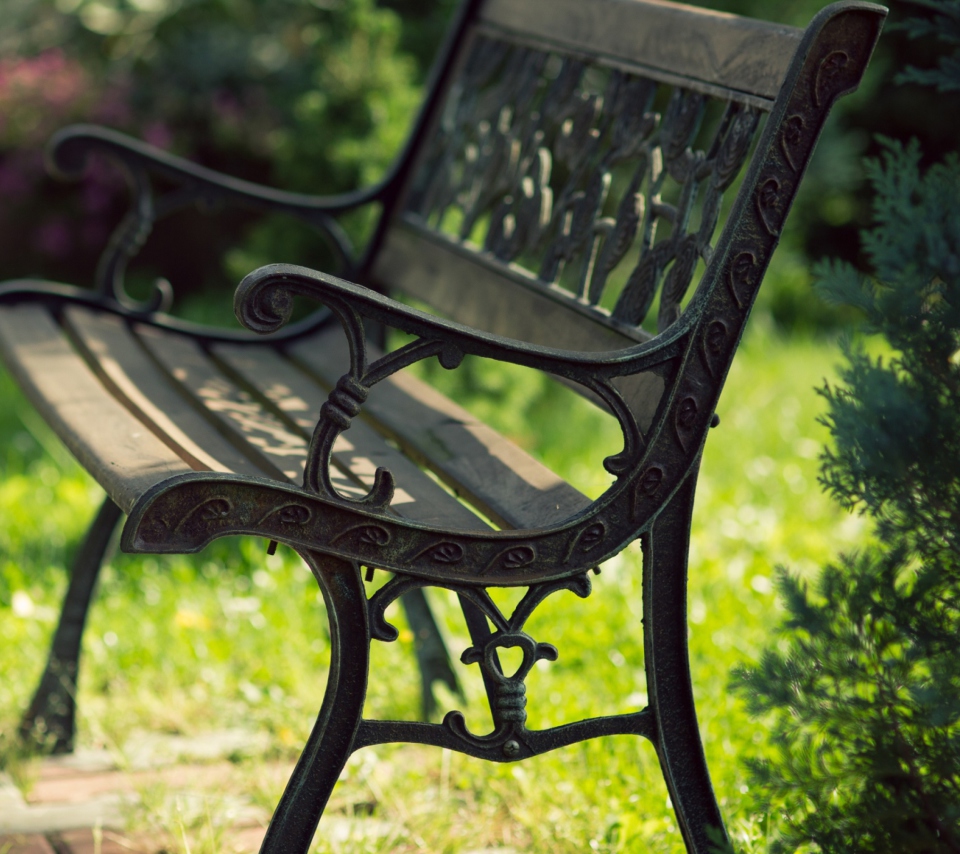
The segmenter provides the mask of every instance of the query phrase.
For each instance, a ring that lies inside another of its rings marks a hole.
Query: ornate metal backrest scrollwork
[[[481,246],[501,262],[520,264],[546,285],[560,285],[585,304],[610,306],[614,319],[635,326],[643,322],[659,288],[658,332],[676,321],[700,260],[708,263],[713,251],[711,242],[720,219],[723,194],[733,184],[750,151],[761,117],[760,99],[722,100],[695,90],[666,84],[623,70],[482,35],[475,40],[456,84],[452,88],[428,153],[423,159],[406,211],[429,228]]]

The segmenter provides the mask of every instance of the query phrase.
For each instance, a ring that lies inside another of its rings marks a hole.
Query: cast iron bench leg
[[[317,826],[330,795],[351,752],[361,719],[369,669],[369,638],[367,601],[359,567],[347,561],[305,550],[302,556],[317,579],[325,600],[330,628],[331,654],[327,685],[319,715],[272,819],[260,850],[262,854],[307,854]]]
[[[29,707],[20,724],[19,733],[22,740],[56,754],[68,753],[73,750],[75,730],[76,695],[82,634],[101,565],[111,538],[122,513],[115,503],[106,497],[73,561],[69,585],[64,601],[60,618],[52,643],[46,667]]]
[[[657,519],[651,531],[642,537],[644,585],[644,640],[649,700],[657,720],[657,738],[655,742],[662,770],[687,848],[693,854],[710,854],[727,839],[722,819],[710,779],[698,726],[690,675],[687,639],[686,599],[688,550],[693,503],[697,474],[695,469],[678,490]]]
[[[433,683],[438,682],[443,684],[453,693],[462,698],[464,694],[452,666],[449,654],[423,589],[412,589],[399,598],[407,620],[414,635],[414,648],[421,680],[421,708],[424,721],[429,721],[436,710],[437,704],[433,691]]]

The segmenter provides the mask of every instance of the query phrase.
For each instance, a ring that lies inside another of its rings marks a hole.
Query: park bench
[[[96,291],[41,281],[8,281],[0,291],[0,348],[7,366],[41,414],[109,495],[76,562],[96,572],[110,533],[125,513],[121,547],[133,553],[191,553],[222,536],[248,534],[293,547],[314,572],[327,603],[332,649],[327,689],[319,716],[267,833],[262,851],[306,851],[337,777],[353,750],[396,740],[441,746],[493,761],[516,761],[602,734],[635,734],[653,742],[688,850],[704,853],[725,835],[700,741],[687,658],[686,561],[699,457],[728,367],[826,116],[836,99],[859,85],[886,10],[860,1],[833,4],[803,30],[652,0],[467,0],[452,27],[408,143],[384,182],[351,195],[319,197],[268,190],[210,172],[104,128],[69,127],[51,141],[50,162],[62,176],[79,176],[94,153],[123,165],[134,202],[102,258]],[[288,214],[313,225],[341,256],[343,278],[290,265],[267,266],[248,275],[235,294],[236,316],[255,334],[200,328],[164,314],[164,297],[136,304],[124,292],[123,272],[157,219],[189,206],[228,203]],[[538,731],[526,728],[526,676],[536,661],[556,659],[558,650],[523,631],[533,610],[554,591],[590,594],[589,572],[639,538],[643,552],[643,639],[649,704],[641,710]],[[534,368],[573,387],[619,421],[624,448],[602,462],[613,484],[593,501],[405,368],[433,356],[451,371],[468,355]],[[362,719],[370,643],[397,637],[384,612],[398,596],[432,585],[457,593],[472,641],[461,660],[479,666],[495,726],[487,735],[471,732],[458,711],[438,723]],[[335,218],[368,203],[381,206],[370,244],[355,254]],[[86,606],[80,603],[55,640],[53,658],[69,671]],[[487,591],[498,586],[528,589],[511,615],[501,611]],[[288,324],[294,296],[319,303],[320,311]],[[516,674],[504,673],[497,652],[515,647],[523,654]],[[49,696],[35,701],[27,720],[54,715]],[[391,578],[368,596],[364,581],[377,569]]]

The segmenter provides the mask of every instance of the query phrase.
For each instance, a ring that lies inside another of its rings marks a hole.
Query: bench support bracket
[[[74,749],[76,698],[82,635],[103,559],[122,514],[118,506],[108,497],[104,501],[73,561],[68,588],[44,672],[30,704],[20,723],[19,734],[23,742],[42,746],[54,754],[70,753]]]
[[[641,536],[643,553],[644,641],[649,702],[657,720],[657,732],[654,741],[665,780],[688,851],[696,853],[713,851],[727,841],[722,819],[710,779],[697,720],[691,680],[687,636],[686,599],[688,550],[697,473],[695,469],[687,478],[657,519],[651,531]]]

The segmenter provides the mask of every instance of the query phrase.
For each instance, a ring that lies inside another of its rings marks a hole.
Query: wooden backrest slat
[[[43,306],[24,304],[0,309],[0,346],[6,363],[34,406],[79,461],[94,477],[124,512],[129,512],[136,500],[153,485],[170,477],[191,471],[191,467],[156,437],[131,413],[108,392],[69,343],[62,330]]]
[[[467,325],[510,338],[543,346],[579,351],[603,352],[634,346],[653,337],[643,330],[603,319],[600,309],[574,302],[560,289],[546,289],[536,283],[520,268],[500,264],[494,259],[478,255],[442,235],[432,234],[412,223],[398,222],[388,234],[373,270],[374,281],[383,286],[393,286],[422,301],[440,313]],[[664,389],[663,379],[649,372],[619,379],[616,384],[644,430],[651,424]],[[594,399],[584,388],[572,385],[578,392]]]
[[[489,527],[479,517],[451,498],[449,494],[420,470],[410,459],[391,447],[365,422],[356,418],[347,432],[338,437],[333,450],[334,463],[363,486],[371,488],[377,467],[384,466],[395,476],[397,488],[390,508],[400,516],[421,523],[463,530],[475,530]],[[320,408],[329,391],[273,349],[221,344],[211,347],[212,354],[271,404],[307,439],[312,435]],[[339,330],[331,329],[328,334],[340,334]]]
[[[264,477],[268,473],[255,465],[247,455],[241,453],[230,443],[168,382],[168,378],[144,351],[121,318],[69,305],[63,311],[63,323],[80,352],[100,379],[120,401],[148,426],[156,436],[197,470],[227,471]]]
[[[617,329],[604,321],[600,311],[592,307],[573,303],[565,292],[542,288],[521,268],[498,264],[495,259],[482,256],[439,234],[431,233],[415,224],[401,221],[389,232],[373,269],[373,278],[379,284],[389,284],[424,302],[441,313],[455,318],[461,323],[508,337],[541,345],[575,350],[600,352],[634,346],[652,338],[645,331],[624,325]]]
[[[416,461],[434,471],[457,494],[495,521],[507,527],[535,527],[552,524],[570,517],[589,505],[589,499],[515,445],[425,383],[405,372],[401,372],[376,385],[365,403],[363,413],[378,431],[392,438]],[[299,340],[288,348],[289,354],[323,383],[332,386],[348,367],[349,359],[345,337],[335,329],[335,333]]]
[[[802,30],[703,9],[696,9],[658,0],[551,0],[488,0],[481,11],[482,22],[525,37],[545,40],[565,49],[647,67],[654,74],[662,72],[770,99],[775,98],[802,35]]]

